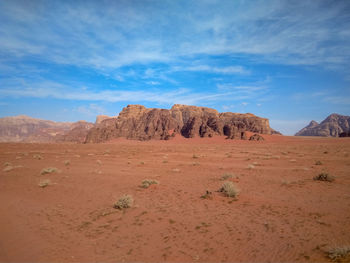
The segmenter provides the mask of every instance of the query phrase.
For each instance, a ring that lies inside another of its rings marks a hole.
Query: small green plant
[[[116,203],[115,203],[113,207],[117,209],[123,209],[132,207],[134,201],[131,195],[123,195],[123,197],[122,195]]]
[[[322,165],[322,162],[318,160],[318,161],[315,162],[315,165]]]
[[[225,181],[219,191],[224,193],[227,197],[236,197],[238,194],[238,190],[235,185],[231,182],[230,181],[226,181],[226,183]]]
[[[221,180],[224,180],[222,181],[230,179],[237,177],[235,175],[228,173],[226,173],[222,175]]]
[[[160,183],[156,180],[150,179],[146,179],[142,181],[142,183],[141,187],[143,188],[147,188],[151,185],[154,184],[158,184]]]
[[[51,183],[52,182],[48,179],[43,179],[42,181],[41,179],[38,185],[39,187],[44,188],[50,185]]]
[[[330,175],[327,173],[323,172],[313,178],[315,180],[322,181],[333,182],[335,179],[335,177],[331,175]]]
[[[348,262],[350,261],[350,246],[338,246],[340,247],[335,247],[331,248],[328,250],[326,252],[329,258],[334,261],[341,262]],[[349,261],[347,261],[348,259]],[[345,260],[346,258],[346,261]]]
[[[46,168],[42,169],[41,174],[42,175],[48,174],[56,172],[58,172],[58,169],[54,167],[48,167],[50,168]]]

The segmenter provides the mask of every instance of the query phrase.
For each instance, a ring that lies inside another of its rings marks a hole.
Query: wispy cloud
[[[150,102],[167,105],[178,103],[185,104],[194,104],[208,102],[227,100],[239,100],[246,99],[248,96],[231,96],[236,95],[234,91],[220,93],[200,92],[182,88],[178,88],[166,91],[157,89],[145,90],[136,90],[134,91],[118,89],[111,90],[99,90],[90,89],[85,86],[75,86],[75,84],[70,85],[47,81],[28,83],[21,79],[19,79],[7,84],[4,88],[0,89],[0,97],[21,98],[49,98],[69,100],[79,101],[120,102],[125,102],[129,103],[140,102]],[[85,110],[85,108],[81,108],[81,110]]]
[[[197,66],[181,67],[174,67],[173,71],[192,71],[205,72],[221,74],[228,74],[226,75],[235,74],[248,74],[251,72],[250,71],[241,66],[233,66],[223,67],[219,67],[204,65],[195,65]]]
[[[195,1],[190,4],[186,1],[155,1],[151,4],[141,1],[107,1],[99,2],[91,1],[87,3],[51,2],[32,1],[28,2],[15,0],[0,2],[0,49],[3,54],[11,54],[18,58],[33,56],[56,63],[92,67],[98,69],[112,69],[137,63],[163,62],[168,63],[185,60],[196,55],[258,55],[260,61],[263,59],[272,63],[320,65],[348,65],[350,56],[349,19],[350,5],[348,1],[264,1],[211,1],[207,2]],[[211,71],[226,74],[239,74],[246,73],[245,69],[233,66],[222,68],[207,66],[198,66],[191,70]]]

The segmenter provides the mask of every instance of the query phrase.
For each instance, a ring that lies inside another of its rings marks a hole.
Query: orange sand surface
[[[265,136],[266,140],[261,142],[226,140],[222,137],[189,139],[178,138],[168,141],[149,141],[143,142],[120,139],[101,144],[34,144],[0,143],[0,262],[211,262],[327,262],[326,249],[350,244],[350,138],[331,138],[272,136]],[[238,198],[227,197],[218,191],[223,183],[222,176],[228,173],[233,177],[227,179],[235,184],[239,190]],[[134,200],[133,207],[123,210],[113,209],[113,204],[124,194],[130,194]],[[312,178],[322,172],[335,176],[335,182],[316,181]],[[146,189],[139,186],[144,179],[154,179],[160,182]],[[55,167],[59,171],[41,175],[42,168]],[[37,186],[44,179],[50,179],[48,187]],[[212,193],[203,198],[207,190]]]

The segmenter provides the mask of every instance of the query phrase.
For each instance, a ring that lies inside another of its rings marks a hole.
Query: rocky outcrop
[[[101,142],[120,137],[124,137],[131,139],[144,140],[155,139],[168,140],[177,133],[187,138],[200,137],[212,137],[218,135],[224,135],[231,139],[246,139],[246,131],[265,134],[271,134],[276,132],[270,128],[268,119],[258,117],[252,114],[241,114],[228,112],[226,113],[219,113],[215,110],[210,108],[191,106],[176,104],[170,110],[153,108],[146,108],[141,105],[129,105],[122,110],[117,118],[106,119],[102,121],[89,130],[86,140],[86,142]]]
[[[73,142],[84,143],[89,130],[93,127],[95,126],[93,125],[95,124],[84,121],[79,121],[72,124],[69,131],[66,131],[63,135],[59,136],[56,137],[55,141],[60,142]]]
[[[249,139],[251,141],[264,141],[265,140],[262,136],[258,134],[256,134],[252,135]]]
[[[96,118],[95,124],[100,124],[103,120],[112,118],[114,118],[106,115],[98,115]]]
[[[341,133],[348,132],[350,129],[350,116],[346,116],[337,114],[331,114],[323,121],[319,124],[315,121],[311,121],[310,124],[295,134],[295,136],[313,136],[334,137],[339,137]]]

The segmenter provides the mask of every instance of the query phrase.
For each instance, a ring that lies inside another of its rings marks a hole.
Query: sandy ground
[[[142,142],[119,139],[105,144],[0,144],[0,262],[164,262],[328,262],[325,252],[329,247],[350,245],[350,138],[321,138],[266,136],[265,142],[233,141],[218,137],[210,139],[190,139],[176,138],[170,141],[154,141]],[[231,180],[241,190],[237,199],[230,198],[217,191],[223,183],[222,177],[226,172],[234,176]],[[134,197],[134,207],[123,210],[114,209],[113,205],[124,193]],[[313,177],[324,171],[336,177],[334,182],[313,181]],[[155,179],[161,183],[145,189],[140,187],[143,179]],[[42,168],[56,167],[58,172],[41,175]],[[43,179],[50,179],[50,184],[44,188],[37,186]],[[213,192],[206,199],[200,198],[208,191]]]

